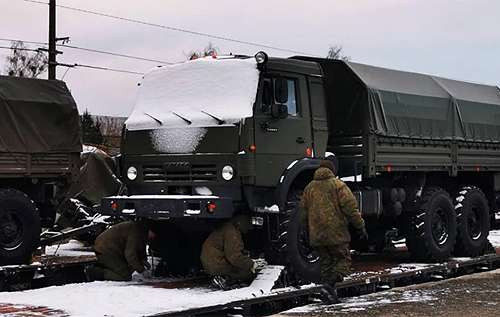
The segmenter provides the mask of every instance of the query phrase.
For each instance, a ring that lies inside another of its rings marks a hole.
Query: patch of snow
[[[339,179],[343,181],[344,182],[361,182],[362,180],[362,176],[360,173],[359,175],[353,176],[343,177]]]
[[[71,239],[66,243],[62,244],[58,244],[47,246],[46,245],[45,252],[46,255],[65,256],[79,256],[94,255],[94,252],[89,247],[85,247],[84,244],[76,240]]]
[[[416,193],[416,197],[421,197],[423,189],[423,187],[419,188],[419,189]]]
[[[334,153],[330,152],[325,152],[325,158],[329,157],[330,156],[335,156]]]
[[[242,151],[238,152],[238,155],[245,155],[246,154],[245,151]]]
[[[206,196],[210,196],[212,195],[212,191],[207,187],[195,187],[195,192],[199,195]]]
[[[165,153],[173,153],[177,154],[182,153],[190,153],[195,152],[196,148],[207,132],[207,128],[197,127],[185,127],[183,128],[157,129],[150,132],[151,143],[155,150]]]
[[[493,246],[494,247],[500,247],[500,230],[491,230],[489,233],[488,239]]]
[[[459,196],[455,198],[456,201],[461,203],[465,198],[464,196]]]
[[[201,213],[201,210],[194,210],[189,209],[185,210],[185,213],[191,215],[197,215]]]
[[[283,183],[284,178],[283,174],[280,179],[280,183]]]
[[[273,212],[279,212],[279,207],[277,205],[273,205],[270,207],[265,206],[267,207],[265,207],[268,211]]]
[[[62,286],[54,286],[40,289],[17,292],[2,293],[1,302],[10,303],[18,305],[29,305],[44,306],[65,311],[71,316],[140,316],[157,314],[163,312],[174,312],[194,308],[228,303],[267,295],[276,280],[270,280],[277,277],[282,270],[277,267],[270,268],[269,279],[256,279],[249,287],[226,291],[215,291],[202,287],[186,289],[171,289],[157,288],[139,284],[140,276],[134,273],[132,282],[99,281],[90,283],[70,284]]]

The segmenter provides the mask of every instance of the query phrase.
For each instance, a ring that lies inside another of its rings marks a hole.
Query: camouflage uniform
[[[252,228],[250,217],[242,215],[234,218],[224,224],[212,232],[203,244],[200,258],[204,269],[208,274],[218,276],[224,276],[228,281],[248,278],[252,276],[252,269],[254,265],[254,261],[249,257],[249,253],[244,250],[244,246],[241,234]]]
[[[300,217],[301,227],[303,231],[308,233],[310,244],[316,248],[320,256],[322,283],[336,276],[340,275],[339,280],[348,273],[351,264],[350,249],[349,251],[350,236],[348,228],[348,222],[351,222],[356,229],[361,230],[364,228],[364,222],[358,209],[358,205],[354,196],[348,187],[341,181],[334,176],[333,169],[333,165],[332,168],[321,167],[317,169],[314,175],[314,180],[309,183],[305,189],[300,204]]]
[[[104,268],[104,277],[106,280],[125,281],[130,281],[132,273],[136,271],[141,274],[145,269],[145,263],[147,258],[146,253],[146,249],[148,233],[147,227],[138,222],[126,221],[113,226],[102,233],[97,237],[94,248],[98,261]]]

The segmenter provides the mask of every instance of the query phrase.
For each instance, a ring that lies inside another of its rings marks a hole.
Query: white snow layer
[[[252,59],[222,59],[205,58],[192,61],[154,69],[147,73],[142,81],[132,113],[125,123],[129,130],[154,129],[151,133],[152,143],[156,150],[167,153],[186,153],[193,152],[206,133],[206,127],[219,125],[218,120],[213,117],[224,120],[224,124],[232,124],[252,115],[252,110],[256,95],[259,77],[256,61]]]
[[[283,268],[279,266],[272,266],[263,269],[264,276],[258,278],[248,287],[227,291],[211,291],[205,288],[179,289],[166,289],[140,285],[135,282],[119,282],[103,281],[90,283],[70,284],[62,286],[55,286],[41,289],[7,293],[5,291],[0,298],[0,303],[7,303],[29,305],[36,305],[63,310],[71,316],[140,316],[156,314],[163,312],[173,312],[193,308],[228,303],[234,301],[253,298],[268,294]]]

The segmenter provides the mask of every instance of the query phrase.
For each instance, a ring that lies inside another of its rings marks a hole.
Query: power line
[[[62,47],[84,51],[115,56],[119,57],[132,59],[152,62],[166,64],[174,64],[174,63],[142,57],[123,54],[112,52],[94,49],[76,46],[64,44],[57,44],[57,46]],[[47,45],[47,43],[41,42],[31,41],[27,41],[14,39],[0,38],[0,41],[5,41],[14,42],[21,41],[25,43],[39,45]]]
[[[92,69],[108,71],[124,73],[142,75],[144,75],[144,73],[126,70],[110,68],[97,66],[88,65],[75,63],[73,66],[76,67],[80,67]]]
[[[58,44],[58,46],[62,48],[63,47],[79,50],[109,55],[126,58],[153,62],[172,65],[174,63],[163,61],[146,58],[135,56],[117,53],[87,48],[75,46],[64,44]]]
[[[61,5],[56,6],[62,8],[69,10],[90,14],[120,20],[139,24],[161,28],[186,33],[212,38],[243,44],[255,46],[293,53],[304,55],[314,55],[298,51],[286,49],[278,47],[266,45],[245,41],[230,38],[214,35],[173,27],[132,19],[93,11],[72,7]],[[27,2],[47,5],[48,3],[42,1],[32,0],[19,0],[22,1]]]
[[[91,69],[108,71],[117,72],[123,73],[140,75],[144,75],[144,73],[127,70],[111,68],[82,64],[75,63],[73,64],[64,64],[58,63],[58,65],[63,66],[70,68],[74,67],[79,68],[77,67],[87,68]],[[36,49],[22,48],[15,48],[16,50],[25,51],[39,52],[40,51]],[[4,46],[0,46],[0,49],[6,49],[10,50],[13,48]]]
[[[36,49],[22,48],[15,48],[3,46],[0,46],[0,49],[7,49],[11,50],[12,49],[22,51],[27,51],[38,52],[40,51]]]

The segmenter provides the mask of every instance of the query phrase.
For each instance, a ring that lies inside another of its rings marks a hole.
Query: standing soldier
[[[259,265],[249,257],[249,252],[244,249],[244,244],[242,238],[242,234],[253,228],[250,216],[246,215],[238,215],[212,232],[203,244],[200,258],[204,269],[207,273],[214,276],[214,283],[223,289],[226,289],[239,281],[243,281],[251,279],[254,271]]]
[[[350,236],[347,222],[351,222],[358,231],[362,239],[368,239],[368,235],[355,197],[345,183],[335,177],[333,162],[324,159],[314,174],[314,179],[305,188],[300,204],[300,216],[301,228],[308,235],[311,246],[316,247],[320,257],[321,273],[321,281],[324,287],[324,294],[323,300],[325,304],[339,303],[334,287],[336,283],[342,281],[343,277],[347,275],[351,264],[350,249],[349,250]]]

